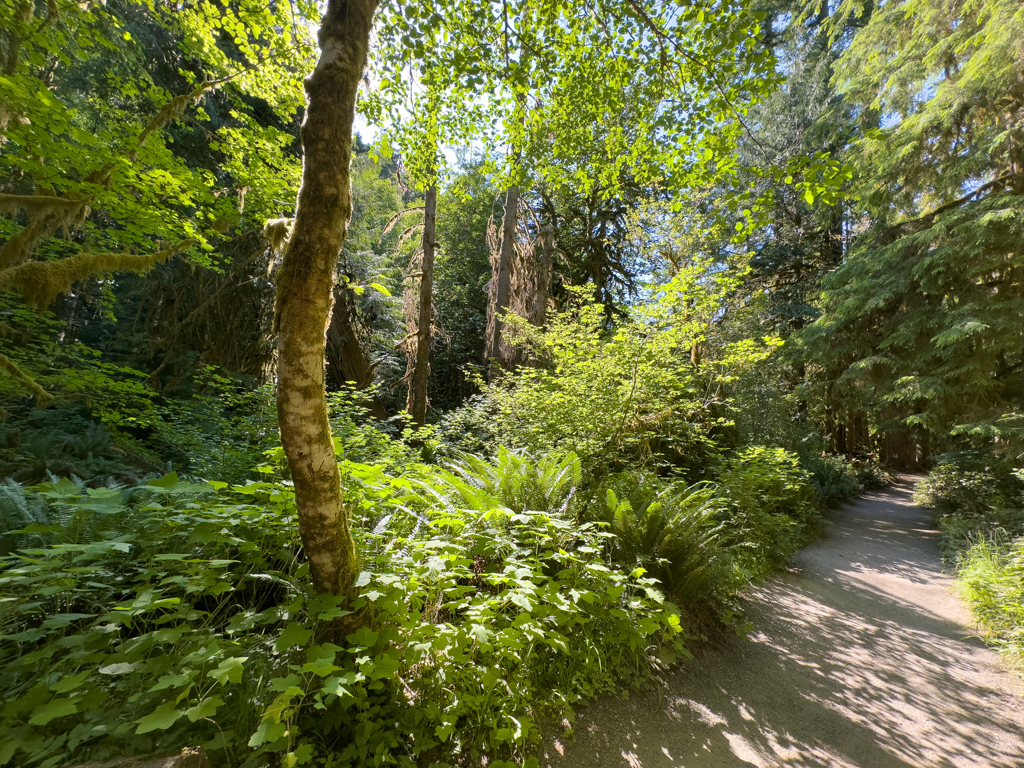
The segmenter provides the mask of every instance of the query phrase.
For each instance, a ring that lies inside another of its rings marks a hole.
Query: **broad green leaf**
[[[29,721],[31,725],[45,726],[50,722],[55,719],[69,715],[77,712],[76,704],[71,699],[54,699],[49,702],[33,710],[33,714]]]
[[[136,734],[143,734],[158,730],[164,730],[172,726],[184,713],[175,709],[175,704],[172,702],[166,702],[158,707],[152,712],[144,717],[136,721],[139,724],[136,730]]]

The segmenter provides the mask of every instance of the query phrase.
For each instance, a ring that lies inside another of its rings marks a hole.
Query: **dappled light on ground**
[[[970,613],[951,591],[952,581],[942,574],[936,538],[926,512],[911,505],[909,483],[888,492],[872,494],[833,514],[827,538],[797,555],[793,570],[756,590],[747,601],[749,616],[756,628],[749,641],[728,642],[722,650],[707,651],[667,679],[659,691],[635,695],[627,701],[605,700],[580,715],[573,735],[546,743],[542,765],[712,768],[740,766],[827,766],[831,768],[900,768],[919,767],[1010,768],[1024,764],[1024,683],[1004,668],[999,657],[972,637]]]

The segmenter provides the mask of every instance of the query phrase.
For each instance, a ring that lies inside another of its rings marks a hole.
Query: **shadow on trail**
[[[945,768],[949,766],[1007,768],[1024,765],[1024,706],[1016,694],[1021,682],[1002,671],[997,656],[969,636],[967,609],[950,592],[926,512],[912,506],[907,485],[869,496],[835,513],[826,539],[798,555],[794,570],[756,589],[747,599],[748,614],[756,629],[749,641],[736,640],[719,649],[705,651],[667,679],[661,690],[624,701],[606,699],[581,713],[573,738],[546,742],[541,765],[582,767],[627,766],[633,768],[767,766],[814,766],[872,768]]]

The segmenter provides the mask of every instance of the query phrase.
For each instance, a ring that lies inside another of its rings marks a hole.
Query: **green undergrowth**
[[[353,607],[365,614],[365,626],[338,643],[319,642],[324,624],[345,613],[333,600],[312,596],[297,537],[292,496],[285,486],[265,482],[230,488],[182,483],[174,475],[135,489],[84,489],[69,480],[39,486],[22,497],[20,524],[2,564],[3,742],[0,765],[58,765],[70,757],[94,759],[164,751],[184,744],[201,744],[223,765],[264,765],[273,753],[287,762],[331,765],[464,763],[485,754],[498,759],[519,759],[537,735],[536,717],[551,711],[570,717],[577,702],[616,686],[621,679],[642,680],[656,651],[669,660],[685,652],[678,614],[643,570],[615,568],[603,554],[609,533],[557,514],[499,506],[484,488],[471,492],[455,473],[427,471],[394,479],[367,465],[345,464],[361,515],[361,597]]]
[[[960,591],[971,607],[984,639],[1019,663],[1024,662],[1024,476],[1011,462],[977,451],[945,456],[933,471],[919,482],[915,490],[915,502],[932,509],[940,531],[944,559],[955,573]]]
[[[67,478],[27,488],[9,480],[0,493],[0,691],[1,765],[50,766],[203,745],[217,766],[312,765],[529,765],[544,720],[574,718],[576,708],[597,695],[645,683],[663,666],[684,658],[710,625],[745,629],[735,598],[744,585],[778,567],[817,529],[819,504],[810,475],[784,450],[752,447],[729,458],[716,481],[692,484],[635,470],[588,483],[579,459],[569,453],[540,457],[499,449],[492,461],[460,454],[443,465],[341,463],[361,557],[358,600],[348,605],[312,593],[298,536],[293,496],[287,482],[199,483],[168,476],[131,487],[91,487]],[[359,617],[342,638],[334,628]]]

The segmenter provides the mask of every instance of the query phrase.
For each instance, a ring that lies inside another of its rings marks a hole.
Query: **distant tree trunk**
[[[359,564],[340,490],[340,474],[334,453],[326,405],[324,371],[325,333],[331,308],[335,269],[352,213],[350,162],[353,123],[358,86],[366,64],[376,0],[329,0],[317,38],[322,52],[312,74],[306,80],[307,108],[300,134],[303,148],[303,173],[293,228],[279,273],[276,318],[279,354],[277,407],[281,438],[293,479],[301,541],[309,563],[314,588],[318,593],[348,594]]]
[[[502,338],[502,319],[508,308],[511,291],[512,265],[516,240],[517,218],[520,191],[518,185],[512,185],[507,189],[503,217],[498,261],[492,279],[486,356],[489,361],[488,379],[492,379],[498,368],[506,367],[507,362],[503,353]]]
[[[429,359],[432,336],[432,306],[433,274],[436,232],[436,213],[437,187],[432,184],[426,191],[424,205],[424,218],[422,236],[422,257],[420,267],[418,306],[416,332],[413,348],[408,361],[408,387],[407,408],[416,424],[423,426],[425,421],[430,363]]]
[[[339,386],[349,385],[359,389],[365,389],[372,381],[372,371],[359,343],[352,324],[351,315],[352,308],[347,288],[342,285],[334,285],[332,291],[334,301],[326,334],[325,356],[328,376],[333,383]]]
[[[547,311],[550,299],[554,260],[558,250],[555,240],[555,232],[552,224],[547,223],[540,226],[538,234],[539,251],[535,258],[535,273],[532,278],[532,290],[528,304],[529,308],[528,319],[534,326],[543,327],[546,321]]]
[[[326,335],[325,359],[328,379],[339,387],[351,386],[361,390],[369,388],[373,378],[373,370],[362,349],[351,320],[351,307],[348,289],[341,285],[335,285],[332,291],[334,302]],[[368,409],[374,418],[381,420],[387,420],[387,412],[378,398],[374,397],[368,402]]]

